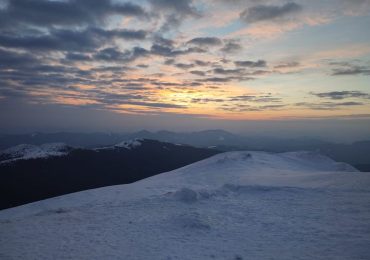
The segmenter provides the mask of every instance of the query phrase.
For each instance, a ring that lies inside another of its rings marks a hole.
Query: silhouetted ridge
[[[115,145],[91,149],[75,148],[69,150],[61,156],[29,157],[0,164],[0,187],[1,193],[0,208],[5,208],[77,191],[111,185],[126,184],[167,171],[175,169],[206,158],[219,152],[214,150],[174,144],[145,139],[134,139],[129,141],[119,142]]]

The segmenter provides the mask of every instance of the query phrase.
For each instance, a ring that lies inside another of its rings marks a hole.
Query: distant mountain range
[[[89,148],[94,147],[111,145],[119,142],[123,140],[130,140],[136,138],[142,138],[155,140],[177,144],[185,144],[197,147],[208,148],[213,148],[222,151],[250,150],[274,152],[284,152],[302,150],[317,151],[338,161],[342,161],[350,164],[363,171],[370,171],[370,141],[362,141],[349,144],[338,144],[307,137],[287,139],[267,137],[248,137],[234,134],[221,130],[212,130],[184,133],[180,133],[165,131],[152,132],[144,130],[138,132],[121,134],[117,133],[69,133],[65,132],[57,133],[39,133],[19,135],[0,135],[0,149],[4,149],[21,144],[28,144],[39,145],[49,143],[62,142],[69,146]]]
[[[179,145],[147,139],[135,139],[130,141],[124,141],[112,146],[103,146],[96,148],[76,148],[63,144],[25,145],[20,145],[7,149],[0,153],[0,209],[11,207],[72,192],[112,185],[126,184],[164,172],[176,169],[219,153],[216,149],[198,148],[185,145]]]
[[[186,144],[201,147],[220,145],[237,145],[245,138],[222,130],[211,130],[187,133],[179,133],[167,131],[150,132],[145,130],[132,133],[70,133],[66,132],[54,133],[39,133],[15,135],[0,135],[0,149],[4,149],[21,144],[28,144],[39,145],[47,143],[64,143],[71,146],[92,147],[115,144],[123,140],[131,140],[137,138],[142,138],[167,142]]]

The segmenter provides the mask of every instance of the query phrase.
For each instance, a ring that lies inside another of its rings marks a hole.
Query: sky
[[[370,137],[370,0],[325,0],[321,1],[303,0],[288,1],[278,0],[157,0],[137,1],[115,0],[0,0],[0,132],[55,131],[130,131],[142,129],[196,130],[214,128],[250,133],[321,134],[363,138]]]

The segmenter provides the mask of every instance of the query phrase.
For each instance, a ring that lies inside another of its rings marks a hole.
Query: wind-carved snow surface
[[[21,144],[7,149],[0,152],[0,156],[7,159],[1,161],[0,163],[8,163],[17,160],[23,160],[41,158],[45,158],[55,156],[62,156],[67,154],[72,148],[63,143],[48,143],[39,146],[35,145],[27,144]]]
[[[370,259],[370,173],[358,172],[351,166],[335,162],[328,158],[314,153],[304,152],[273,154],[261,152],[231,152],[218,155],[182,168],[155,176],[132,184],[107,187],[72,194],[42,201],[7,210],[0,211],[0,259],[228,259]]]

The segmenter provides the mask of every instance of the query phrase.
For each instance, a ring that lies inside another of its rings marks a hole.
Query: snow
[[[140,139],[136,138],[136,139],[125,141],[122,142],[115,145],[115,147],[119,147],[129,149],[135,148],[139,146],[141,146],[143,139]]]
[[[368,259],[370,252],[370,173],[359,172],[348,165],[337,163],[326,157],[308,152],[273,154],[261,152],[230,152],[217,155],[205,160],[131,184],[106,187],[62,196],[6,210],[0,211],[0,259],[213,259]]]
[[[23,160],[39,158],[45,158],[55,156],[61,156],[66,155],[71,148],[63,143],[49,143],[38,146],[36,145],[25,144],[21,144],[7,149],[0,152],[0,156],[4,156],[7,159],[0,162],[1,163],[6,163],[11,162],[17,160]]]
[[[97,151],[102,150],[108,150],[118,148],[122,148],[130,150],[138,147],[141,146],[144,140],[144,139],[139,138],[135,138],[135,139],[123,141],[112,146],[103,147],[99,148],[97,148],[93,149]]]

